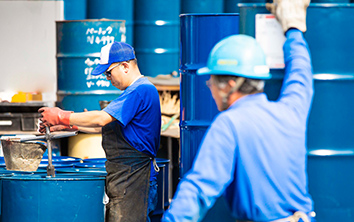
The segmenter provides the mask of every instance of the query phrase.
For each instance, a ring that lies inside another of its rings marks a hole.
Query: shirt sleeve
[[[303,36],[302,32],[296,29],[290,29],[286,34],[287,39],[283,47],[284,53],[285,67],[285,75],[279,101],[282,102],[291,107],[306,118],[311,105],[313,93],[313,78],[311,61],[308,46]]]
[[[120,122],[123,127],[124,127],[133,119],[137,112],[141,102],[141,99],[139,95],[136,91],[131,91],[129,92],[125,92],[121,94],[118,98],[114,100],[104,109],[103,110],[112,116]]]
[[[162,221],[199,221],[204,217],[208,209],[212,207],[216,200],[224,191],[226,187],[230,184],[233,179],[235,155],[236,151],[236,134],[229,121],[225,116],[219,115],[211,125],[204,138],[194,162],[192,168],[181,181],[179,185],[174,198],[169,209],[164,214]]]

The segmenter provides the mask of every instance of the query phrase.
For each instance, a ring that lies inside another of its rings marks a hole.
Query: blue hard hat
[[[269,68],[266,63],[266,58],[265,54],[263,50],[256,40],[252,37],[245,35],[233,35],[225,38],[220,41],[214,46],[209,55],[207,66],[197,70],[197,74],[202,75],[231,75],[254,79],[270,79],[271,75],[269,72]]]

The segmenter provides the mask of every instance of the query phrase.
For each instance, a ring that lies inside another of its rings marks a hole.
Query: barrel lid
[[[55,177],[48,176],[45,174],[41,174],[21,175],[15,175],[7,177],[2,177],[2,180],[14,180],[19,181],[17,180],[24,181],[72,181],[91,180],[105,180],[104,176],[93,175],[85,174],[79,174],[73,173],[75,174],[56,174]]]
[[[185,14],[180,14],[180,17],[198,16],[196,17],[200,16],[237,16],[240,14],[238,13],[183,13]]]
[[[87,158],[89,159],[85,159],[81,160],[85,163],[86,162],[103,162],[104,163],[108,160],[105,158]]]
[[[78,163],[73,166],[76,168],[105,168],[105,162],[86,162],[82,163]]]
[[[105,176],[107,175],[107,171],[103,168],[60,168],[62,169],[57,169],[56,172],[59,173],[76,174],[85,174],[101,176]]]

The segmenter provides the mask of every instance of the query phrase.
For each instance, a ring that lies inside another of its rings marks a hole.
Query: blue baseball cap
[[[134,52],[134,48],[128,44],[123,42],[118,42],[114,42],[106,45],[102,47],[101,51],[100,60],[100,64],[93,70],[91,74],[94,75],[98,75],[104,73],[111,65],[111,64],[119,62],[128,61],[136,58]]]

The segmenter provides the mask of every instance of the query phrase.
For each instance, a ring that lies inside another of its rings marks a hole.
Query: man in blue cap
[[[45,126],[51,126],[51,131],[67,129],[77,129],[84,132],[102,132],[102,145],[105,151],[107,160],[106,165],[107,174],[106,181],[106,192],[109,198],[109,202],[106,206],[106,221],[150,221],[148,214],[155,209],[157,202],[157,183],[156,176],[158,169],[155,158],[160,142],[161,120],[160,102],[158,92],[154,85],[140,74],[133,48],[124,42],[115,42],[101,48],[100,64],[93,70],[92,75],[98,75],[104,73],[111,84],[124,92],[101,111],[94,111],[75,113],[57,108],[44,107],[38,110],[42,114],[40,132],[45,132]]]
[[[280,22],[287,39],[284,45],[285,73],[282,90],[277,101],[269,101],[263,91],[264,80],[271,78],[264,53],[254,38],[244,35],[236,35],[225,38],[215,45],[209,56],[207,66],[198,70],[198,75],[212,75],[207,83],[218,108],[222,112],[215,117],[202,142],[192,168],[181,181],[170,207],[165,213],[162,221],[200,221],[219,196],[224,195],[233,216],[239,221],[288,222],[305,222],[314,221],[313,202],[307,188],[306,159],[306,126],[313,95],[312,67],[308,48],[302,32],[306,31],[306,10],[310,0],[275,0],[273,4],[267,6]]]

